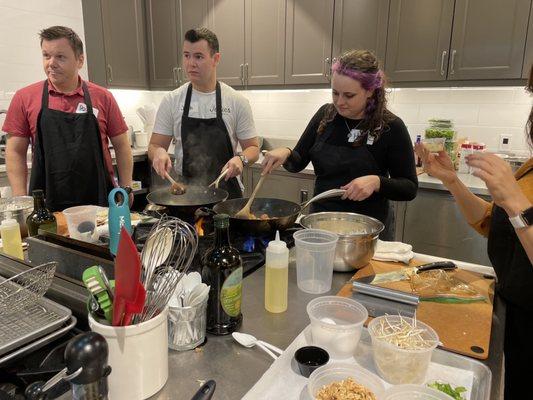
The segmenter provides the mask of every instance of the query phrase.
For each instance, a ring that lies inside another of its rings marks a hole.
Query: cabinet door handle
[[[113,80],[113,74],[112,67],[109,63],[107,66],[108,72],[108,81],[110,84]]]
[[[300,203],[304,203],[308,201],[309,195],[309,194],[308,190],[300,190]]]
[[[245,80],[247,86],[249,79],[249,64],[247,63],[245,63]]]
[[[455,60],[455,56],[457,51],[456,50],[452,50],[451,52],[450,69],[450,74],[453,75],[455,73],[454,68]]]
[[[240,64],[240,74],[241,84],[244,85],[244,64]]]
[[[179,68],[176,67],[172,68],[172,69],[174,84],[178,84],[179,80],[179,78],[178,73],[179,75],[178,69]]]
[[[447,55],[447,51],[445,49],[442,53],[441,60],[440,72],[441,76],[444,76],[445,74],[445,60]]]
[[[331,61],[329,57],[324,60],[324,66],[325,70],[324,73],[324,77],[326,77],[329,81],[330,73]]]
[[[183,71],[181,67],[178,67],[177,69],[178,73],[177,71],[178,79],[178,84],[181,85],[181,83],[182,83],[184,79],[183,78]]]

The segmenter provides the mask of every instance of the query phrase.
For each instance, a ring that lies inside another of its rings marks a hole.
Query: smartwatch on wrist
[[[240,152],[237,154],[244,166],[247,166],[249,164],[249,160],[248,159],[244,154],[245,153]]]
[[[517,229],[521,228],[525,228],[529,226],[533,225],[533,206],[532,206],[523,211],[516,216],[512,217],[508,217],[513,227]]]

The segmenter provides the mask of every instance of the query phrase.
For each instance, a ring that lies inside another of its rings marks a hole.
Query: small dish
[[[298,365],[301,375],[308,378],[314,370],[328,363],[329,359],[329,355],[327,351],[319,347],[313,346],[306,346],[300,348],[295,352],[294,357]]]

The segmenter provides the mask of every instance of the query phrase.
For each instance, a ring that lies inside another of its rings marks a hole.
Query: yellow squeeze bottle
[[[289,252],[285,242],[281,241],[279,235],[279,230],[274,240],[269,242],[266,252],[265,285],[265,309],[270,312],[275,313],[280,313],[286,311],[287,307],[288,285],[288,274]]]
[[[0,227],[0,233],[2,241],[2,251],[6,254],[11,256],[15,258],[24,259],[21,239],[20,226],[16,220],[11,218],[11,214],[8,212],[7,218],[1,222]]]

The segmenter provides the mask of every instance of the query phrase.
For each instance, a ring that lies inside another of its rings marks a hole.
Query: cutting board
[[[472,272],[460,269],[455,272],[457,278],[473,286],[487,298],[487,302],[478,302],[467,304],[447,304],[425,301],[421,301],[417,310],[417,318],[431,326],[437,333],[442,344],[441,348],[478,359],[486,359],[489,354],[489,349],[492,321],[494,289],[495,280]],[[384,262],[372,260],[369,264],[357,272],[348,283],[338,292],[338,296],[351,297],[352,293],[352,279],[374,274],[396,270],[406,266],[405,265],[392,262]],[[411,292],[409,281],[399,281],[380,284],[381,286],[406,292]],[[409,266],[417,266],[424,263],[413,259]]]

